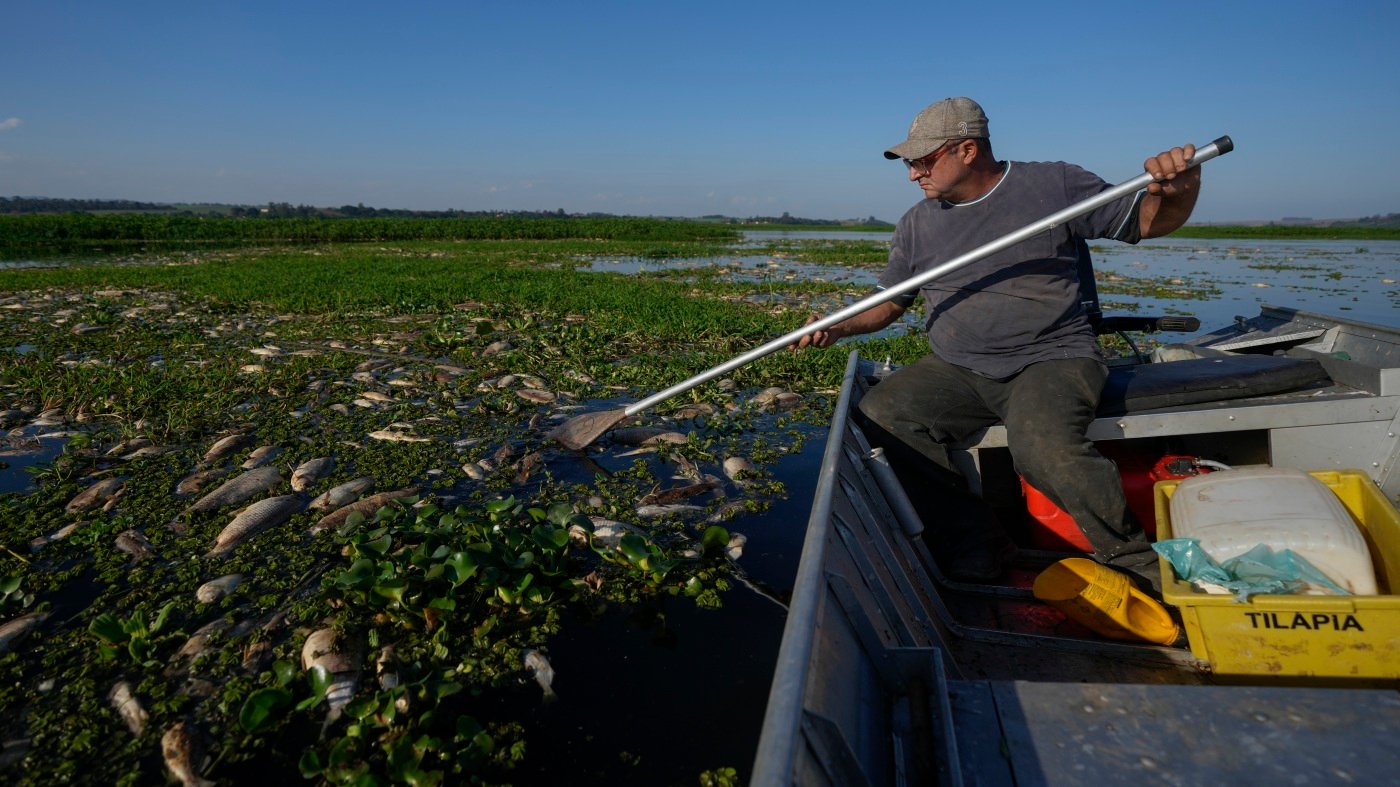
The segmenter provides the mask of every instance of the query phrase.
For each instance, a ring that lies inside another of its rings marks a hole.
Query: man
[[[1095,559],[1149,577],[1156,559],[1126,504],[1116,466],[1097,452],[1085,435],[1108,373],[1080,300],[1076,263],[1081,239],[1110,238],[1130,243],[1171,233],[1189,218],[1199,192],[1200,167],[1187,168],[1195,147],[1185,144],[1147,159],[1143,167],[1158,180],[1145,189],[923,285],[931,354],[891,375],[865,395],[860,408],[869,436],[940,493],[930,530],[944,570],[958,580],[985,581],[997,578],[1008,543],[987,506],[971,497],[945,449],[993,423],[1004,423],[1015,470],[1074,519],[1093,546]],[[888,264],[878,283],[883,290],[1111,187],[1080,167],[1062,163],[997,161],[992,152],[987,117],[976,101],[962,97],[935,102],[917,115],[905,141],[885,151],[886,159],[902,159],[926,198],[903,215],[893,235]],[[826,347],[843,337],[881,330],[899,318],[916,298],[912,292],[800,339],[797,346]],[[940,524],[975,521],[973,529],[938,533]]]

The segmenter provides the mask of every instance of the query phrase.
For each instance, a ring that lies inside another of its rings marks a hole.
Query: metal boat
[[[752,785],[1057,784],[1400,783],[1400,693],[1394,680],[1279,680],[1218,674],[1186,648],[1103,640],[1036,600],[1028,588],[1039,571],[1066,554],[1024,548],[999,583],[987,585],[954,582],[942,574],[921,533],[944,526],[902,485],[883,450],[870,444],[854,416],[857,403],[889,367],[852,353],[833,418],[752,775]],[[1259,315],[1112,367],[1103,404],[1088,433],[1102,447],[1180,451],[1224,463],[1309,469],[1352,468],[1363,470],[1393,507],[1400,490],[1400,330],[1265,305]],[[958,448],[960,467],[983,498],[1012,513],[1025,507],[1000,426],[993,426]]]

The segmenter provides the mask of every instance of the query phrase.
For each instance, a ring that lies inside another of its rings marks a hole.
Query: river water
[[[1200,318],[1203,331],[1229,324],[1238,316],[1254,316],[1264,304],[1328,313],[1363,322],[1394,325],[1400,307],[1400,241],[1209,240],[1164,238],[1147,240],[1135,245],[1098,241],[1091,246],[1102,300],[1108,313],[1137,314],[1188,314]],[[815,280],[873,286],[881,268],[801,263],[760,254],[745,254],[741,245],[733,256],[662,260],[631,258],[604,259],[593,262],[591,269],[629,273],[681,267],[727,267],[746,280]],[[889,242],[890,232],[845,232],[755,231],[744,233],[745,246],[808,240]],[[1147,292],[1115,292],[1123,285],[1115,279],[1144,282],[1142,289],[1160,293],[1161,289],[1145,286],[1149,281],[1183,294],[1168,297]]]

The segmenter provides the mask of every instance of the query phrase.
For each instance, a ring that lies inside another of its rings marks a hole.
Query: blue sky
[[[1400,211],[1400,2],[1199,4],[1036,2],[926,3],[520,2],[81,2],[13,0],[0,15],[0,195],[194,202],[349,204],[421,209],[531,209],[683,216],[714,214],[896,219],[922,195],[881,152],[900,140],[921,107],[949,95],[970,95],[984,105],[999,158],[1074,161],[1117,183],[1136,175],[1145,156],[1172,145],[1232,135],[1237,151],[1208,165],[1195,221],[1352,217]]]

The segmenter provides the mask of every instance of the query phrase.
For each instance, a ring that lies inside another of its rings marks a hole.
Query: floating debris
[[[304,503],[300,495],[290,494],[263,499],[246,507],[236,514],[234,518],[217,536],[215,546],[204,556],[209,557],[225,557],[246,539],[268,528],[284,523],[294,514],[302,510]]]
[[[542,690],[545,703],[557,700],[557,694],[551,687],[555,677],[555,672],[547,658],[538,649],[528,648],[522,652],[522,657],[525,668],[531,671],[535,680]]]

